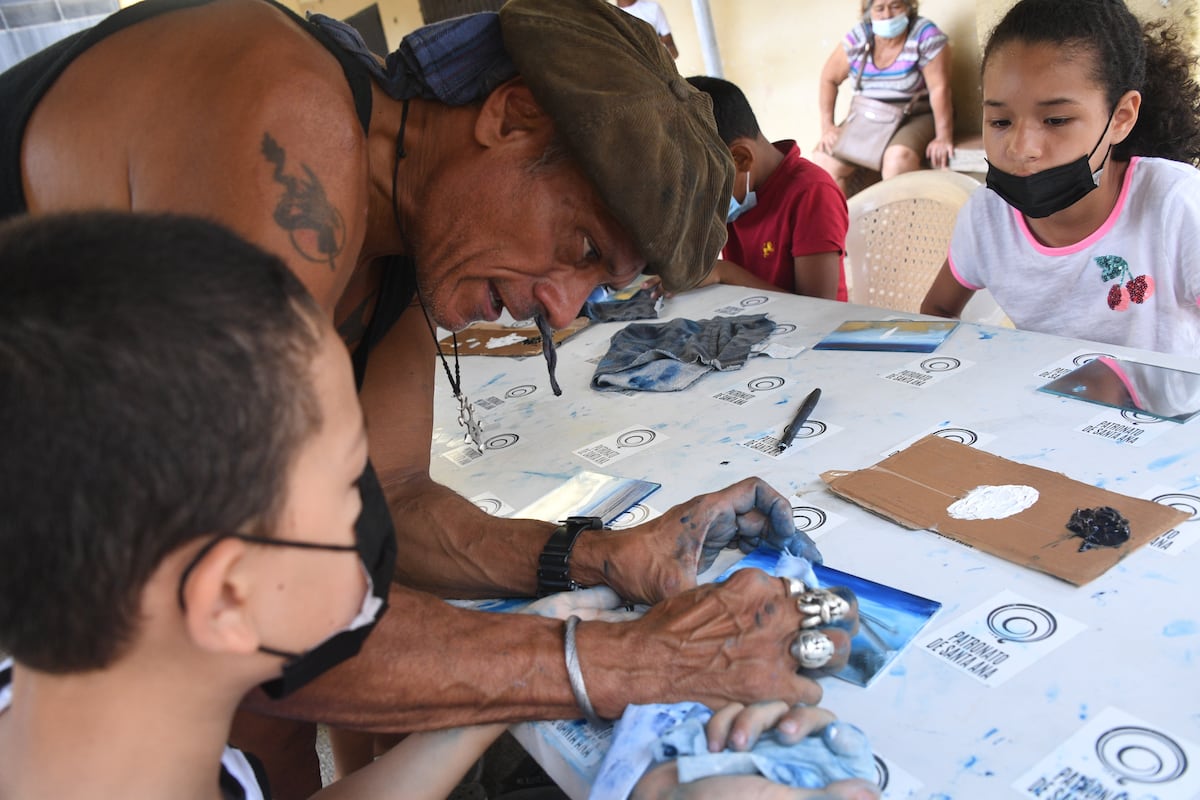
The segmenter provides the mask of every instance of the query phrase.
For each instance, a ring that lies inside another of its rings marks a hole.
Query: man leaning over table
[[[511,0],[499,14],[462,18],[412,34],[384,65],[332,19],[305,21],[267,0],[146,0],[16,66],[0,78],[0,216],[91,208],[184,212],[212,218],[283,258],[332,317],[353,354],[375,467],[388,501],[400,548],[392,608],[360,655],[283,703],[251,696],[247,705],[267,714],[378,731],[418,730],[475,722],[577,717],[581,706],[568,680],[562,622],[535,617],[490,615],[451,607],[437,598],[535,594],[539,555],[559,528],[548,522],[494,519],[429,477],[436,348],[429,319],[450,330],[507,312],[565,327],[596,285],[624,286],[645,269],[674,291],[698,282],[722,245],[732,170],[705,97],[685,84],[651,30],[601,0]],[[695,587],[697,571],[727,545],[766,542],[804,552],[812,543],[794,529],[787,500],[755,478],[676,506],[657,520],[621,533],[584,529],[575,543],[561,582],[610,585],[624,599],[658,604],[637,622],[578,625],[577,644],[583,680],[597,714],[616,718],[627,703],[692,699],[712,704],[773,698],[816,703],[822,690],[797,664],[844,664],[850,639],[840,628],[800,637],[801,613],[779,580],[748,573],[721,587]],[[311,730],[260,732],[248,747],[278,765],[291,750],[311,756]],[[315,773],[291,769],[288,777],[301,784]]]

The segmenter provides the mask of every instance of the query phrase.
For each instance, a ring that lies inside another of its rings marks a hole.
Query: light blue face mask
[[[757,202],[756,193],[750,190],[750,175],[747,171],[747,190],[744,200],[739,203],[735,196],[731,195],[730,202],[730,206],[727,215],[727,223],[732,223],[743,214],[756,206]]]
[[[907,14],[901,14],[884,20],[871,20],[871,26],[873,31],[876,36],[887,39],[898,37],[906,31],[909,24],[909,18]]]

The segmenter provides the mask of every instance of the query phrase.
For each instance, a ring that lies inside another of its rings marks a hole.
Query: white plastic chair
[[[868,187],[848,200],[850,222],[847,238],[846,272],[850,302],[908,312],[918,312],[923,298],[945,260],[958,211],[972,192],[982,185],[972,177],[946,170],[920,170],[899,175]],[[975,293],[961,316],[966,321],[1013,327],[987,290]]]

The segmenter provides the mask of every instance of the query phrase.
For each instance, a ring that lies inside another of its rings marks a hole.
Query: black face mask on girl
[[[1004,172],[989,162],[986,177],[986,186],[998,194],[1004,201],[1027,217],[1040,219],[1050,216],[1073,205],[1097,187],[1108,157],[1107,151],[1099,168],[1094,173],[1090,167],[1090,159],[1099,147],[1111,124],[1114,108],[1097,143],[1089,154],[1069,163],[1046,169],[1028,176],[1019,176]]]
[[[394,532],[388,507],[373,467],[368,464],[358,484],[362,499],[362,509],[355,525],[355,545],[336,545],[294,541],[236,533],[220,534],[199,551],[181,575],[178,591],[179,606],[184,609],[184,586],[191,571],[218,541],[230,537],[268,546],[282,546],[331,551],[356,551],[368,580],[362,605],[356,617],[344,628],[307,651],[296,653],[260,646],[259,651],[286,658],[279,677],[262,684],[261,688],[271,697],[276,699],[290,694],[334,667],[357,654],[375,624],[386,610],[389,587],[393,577],[397,551]]]

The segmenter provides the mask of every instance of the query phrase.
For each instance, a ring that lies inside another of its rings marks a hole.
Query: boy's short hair
[[[30,669],[61,673],[104,668],[115,660],[136,634],[143,587],[166,555],[192,539],[217,532],[270,525],[281,504],[289,469],[300,445],[321,423],[310,368],[321,339],[321,310],[283,263],[213,223],[176,216],[97,212],[15,220],[0,227],[0,443],[0,647]]]
[[[716,122],[719,136],[728,147],[738,138],[757,138],[761,133],[756,117],[747,99],[738,86],[726,80],[707,76],[693,76],[686,79],[695,88],[708,94],[712,100],[714,117]]]

